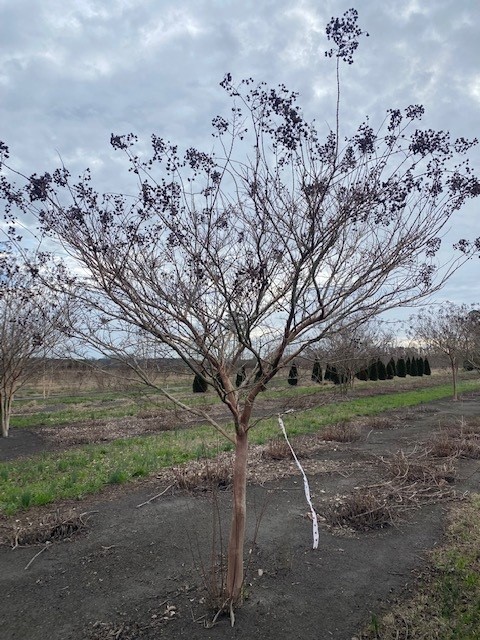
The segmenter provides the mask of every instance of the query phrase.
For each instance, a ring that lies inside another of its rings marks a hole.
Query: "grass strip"
[[[232,449],[231,442],[220,439],[217,433],[209,426],[198,426],[187,430],[168,431],[153,435],[121,439],[102,444],[80,446],[60,453],[53,453],[0,463],[0,512],[9,515],[34,505],[43,505],[67,498],[81,498],[86,495],[97,492],[109,484],[120,484],[182,462],[203,457],[212,457],[222,450]],[[377,415],[385,411],[413,406],[452,395],[450,384],[413,391],[368,397],[326,405],[307,411],[286,415],[284,420],[290,436],[316,432],[327,425],[361,416]],[[270,418],[261,422],[251,431],[251,442],[262,443],[279,435],[277,419]],[[468,391],[480,388],[477,381],[460,383],[460,391]]]
[[[417,586],[417,593],[410,599],[396,606],[386,614],[379,618],[373,616],[369,626],[360,637],[364,640],[395,640],[399,638],[416,638],[450,640],[479,640],[480,633],[480,494],[474,494],[469,501],[452,508],[445,544],[432,552],[430,566],[422,575]]]
[[[155,390],[142,388],[140,392],[136,390],[129,392],[106,392],[93,394],[87,391],[84,395],[56,395],[46,399],[40,398],[32,400],[25,397],[17,399],[14,404],[10,425],[14,428],[33,428],[41,426],[56,426],[84,421],[102,421],[112,418],[134,417],[145,412],[154,414],[158,411],[175,409],[175,405]],[[333,387],[329,385],[323,386],[310,384],[305,386],[286,387],[275,379],[261,395],[261,400],[273,400],[315,395],[331,394]],[[220,398],[215,393],[199,394],[192,394],[189,386],[184,385],[173,392],[185,405],[201,407],[205,410],[212,406],[221,404]],[[380,390],[391,389],[396,381],[358,382],[360,388]],[[421,380],[425,386],[436,386],[434,380],[429,378],[408,378],[402,379],[402,385],[409,384],[418,385]]]
[[[284,421],[291,436],[313,433],[324,427],[338,422],[351,420],[356,417],[365,417],[378,415],[386,411],[411,407],[441,399],[451,397],[453,389],[449,383],[437,386],[414,390],[347,400],[336,404],[330,403],[312,410],[300,412],[286,416]],[[262,444],[274,437],[278,436],[278,427],[277,418],[264,421],[252,430],[251,441],[258,444]],[[479,389],[479,382],[475,380],[460,382],[458,387],[459,393],[463,393]]]
[[[27,459],[9,461],[0,464],[0,513],[11,515],[22,509],[27,509],[32,506],[48,504],[60,499],[79,498],[97,492],[108,484],[121,484],[188,460],[215,456],[219,450],[231,449],[231,443],[219,439],[210,427],[203,426],[190,430],[169,431],[156,435],[120,439],[104,444],[87,445],[70,449],[60,453],[47,453]]]
[[[82,421],[99,421],[111,418],[133,417],[143,412],[154,412],[160,410],[175,409],[175,405],[159,394],[141,394],[129,395],[125,393],[109,393],[102,397],[89,397],[57,396],[53,398],[43,400],[37,399],[32,407],[32,401],[24,399],[15,402],[14,411],[18,412],[11,415],[11,428],[34,428],[40,426],[57,426]],[[297,397],[307,395],[331,392],[331,387],[316,387],[309,386],[289,389],[273,389],[262,394],[262,399],[271,399]],[[188,406],[197,406],[207,410],[210,406],[222,404],[220,398],[212,393],[194,397],[189,391],[183,394],[178,394],[178,398]],[[117,403],[117,406],[102,407],[102,403]],[[22,406],[28,407],[28,413],[22,413]],[[59,410],[57,405],[68,405],[64,408]]]

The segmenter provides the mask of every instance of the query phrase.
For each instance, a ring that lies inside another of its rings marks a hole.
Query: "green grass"
[[[99,392],[89,391],[79,394],[73,395],[52,394],[45,398],[41,396],[30,397],[24,396],[15,398],[15,406],[20,407],[31,405],[33,408],[40,407],[44,407],[58,403],[63,404],[92,404],[92,402],[110,402],[124,398],[128,395],[124,392]]]
[[[79,498],[98,491],[107,484],[120,484],[163,468],[196,458],[202,437],[210,442],[201,451],[213,456],[216,452],[215,443],[209,428],[197,428],[194,435],[190,431],[166,432],[159,435],[117,440],[107,444],[83,446],[56,454],[44,454],[35,458],[1,463],[2,474],[0,478],[0,512],[10,515],[21,509],[66,498]]]
[[[433,607],[438,608],[437,615],[444,630],[443,637],[447,640],[459,639],[470,640],[480,637],[480,494],[475,494],[467,505],[463,506],[455,515],[448,532],[448,542],[446,546],[436,551],[433,557],[435,576],[430,594]]]
[[[396,606],[380,618],[374,616],[375,620],[361,636],[366,640],[392,640],[405,637],[414,638],[437,638],[443,640],[480,640],[480,494],[474,494],[469,501],[453,508],[445,543],[431,554],[431,561],[429,569],[423,573],[414,596],[408,600]]]
[[[95,409],[83,410],[64,410],[52,412],[40,412],[31,414],[19,415],[12,415],[11,420],[11,428],[31,428],[39,426],[52,426],[65,424],[85,420],[98,420],[110,418],[117,418],[135,415],[139,411],[132,408],[102,408],[95,407]]]
[[[153,416],[157,410],[174,409],[174,404],[156,391],[148,391],[144,393],[133,393],[129,395],[124,392],[106,392],[102,394],[87,394],[83,396],[59,395],[47,399],[39,398],[32,400],[25,398],[15,400],[11,422],[11,428],[33,428],[43,426],[58,426],[83,421],[100,421],[112,418],[134,417],[143,412],[151,412]],[[261,399],[270,400],[292,398],[310,395],[315,395],[332,392],[332,386],[309,386],[300,387],[283,387],[269,389],[261,395]],[[212,406],[220,404],[220,399],[214,393],[200,394],[193,395],[190,391],[185,389],[177,394],[178,398],[188,406],[197,406],[207,409]],[[111,406],[103,406],[108,402]]]
[[[386,411],[410,407],[452,396],[452,386],[448,384],[414,390],[348,400],[319,407],[309,411],[305,411],[286,416],[284,421],[290,435],[300,435],[315,432],[327,425],[357,417],[378,415]],[[252,430],[252,442],[263,443],[267,440],[278,435],[278,423],[276,419],[270,419],[262,422],[258,429]],[[459,393],[471,391],[479,388],[479,383],[475,381],[464,381],[458,384]]]
[[[12,428],[33,428],[39,426],[55,426],[88,420],[92,421],[135,416],[142,412],[170,409],[174,408],[173,403],[159,394],[149,396],[139,395],[127,396],[123,393],[114,394],[108,393],[101,397],[93,397],[58,396],[50,399],[15,401],[11,424]],[[293,397],[318,393],[324,391],[331,391],[331,387],[317,388],[309,386],[289,389],[270,390],[262,394],[262,398],[269,399]],[[188,406],[197,406],[205,408],[220,404],[220,399],[212,393],[193,396],[189,391],[184,394],[178,394],[178,398]],[[102,407],[102,403],[108,403],[117,402],[118,406]],[[68,405],[65,409],[55,410],[60,405]],[[29,413],[22,413],[22,409],[28,409]]]
[[[154,415],[156,411],[174,408],[174,404],[155,390],[143,388],[126,392],[103,391],[99,392],[87,391],[77,394],[57,394],[45,399],[39,397],[33,398],[23,397],[15,400],[11,422],[12,428],[34,428],[38,426],[57,426],[82,421],[99,421],[112,418],[133,417],[144,412]],[[331,394],[334,389],[331,385],[308,385],[295,387],[285,386],[284,380],[277,379],[270,382],[267,390],[261,394],[260,399],[269,400],[293,398],[316,395]],[[217,395],[211,391],[205,394],[192,394],[190,385],[183,384],[175,387],[175,395],[187,406],[198,406],[206,409],[221,402]],[[395,381],[357,383],[357,387],[382,390],[394,388]],[[402,385],[418,385],[421,379],[425,385],[435,384],[434,378],[408,378],[402,379]]]
[[[173,403],[157,393],[153,394],[141,394],[109,393],[102,396],[56,396],[49,399],[38,399],[34,400],[22,399],[15,401],[11,418],[11,427],[16,428],[33,428],[39,426],[53,426],[67,424],[80,421],[92,421],[135,416],[142,412],[152,412],[174,408]],[[178,394],[179,399],[189,406],[199,406],[207,408],[212,405],[221,403],[220,399],[212,393],[200,397],[192,396],[190,392],[184,395]],[[115,402],[118,406],[101,406],[105,404]],[[57,411],[57,407],[64,405],[68,406]]]
[[[29,459],[0,463],[0,512],[10,515],[34,505],[45,504],[67,498],[81,498],[86,495],[97,492],[109,484],[120,484],[188,460],[214,455],[220,450],[231,450],[231,443],[220,438],[210,426],[199,426],[188,430],[170,431],[155,435],[116,440],[112,442],[78,447],[59,453],[45,454]],[[319,430],[326,425],[360,416],[370,416],[379,414],[387,410],[413,406],[452,395],[450,384],[412,391],[348,400],[285,416],[284,421],[290,435],[308,434]],[[279,431],[277,419],[270,419],[260,422],[251,432],[251,442],[261,443],[278,436]],[[479,388],[476,381],[460,383],[460,392]],[[229,424],[228,428],[233,434],[233,426]]]

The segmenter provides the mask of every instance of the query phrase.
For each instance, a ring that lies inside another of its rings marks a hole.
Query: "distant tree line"
[[[362,381],[392,380],[394,377],[405,378],[407,375],[413,377],[431,376],[431,369],[428,358],[409,356],[405,360],[404,356],[395,360],[392,356],[386,364],[380,358],[372,359],[368,365],[357,370],[353,377]],[[319,358],[315,358],[310,379],[315,383],[330,382],[336,385],[352,384],[352,380],[334,364],[327,363],[324,370]],[[193,393],[205,393],[208,389],[208,382],[204,376],[197,374],[194,378],[192,387]],[[298,367],[294,362],[288,371],[287,381],[289,385],[294,386],[298,384],[299,376]],[[247,378],[247,372],[246,365],[242,365],[236,375],[236,387],[240,388]]]

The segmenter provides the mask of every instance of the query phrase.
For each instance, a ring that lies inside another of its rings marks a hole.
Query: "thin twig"
[[[15,533],[15,538],[14,543],[12,547],[12,551],[13,550],[19,547],[18,539],[19,539],[20,532],[20,528],[19,527]]]
[[[175,485],[171,484],[169,486],[160,493],[154,496],[148,500],[140,504],[136,505],[136,508],[139,508],[145,505],[150,503],[154,500],[162,496],[170,489]]]
[[[36,558],[47,549],[50,544],[51,544],[49,540],[45,543],[45,547],[42,548],[28,563],[25,567],[24,570],[27,570]]]
[[[217,620],[221,613],[225,611],[225,607],[229,601],[229,599],[227,599],[218,610],[211,622],[206,622],[205,625],[206,628],[211,628],[215,625]],[[232,601],[230,601],[231,607],[232,605]]]

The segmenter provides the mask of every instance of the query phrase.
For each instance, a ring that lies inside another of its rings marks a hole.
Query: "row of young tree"
[[[312,371],[311,380],[315,382],[330,381],[335,384],[352,385],[355,378],[364,381],[390,380],[397,376],[398,377],[431,375],[431,369],[428,358],[418,357],[411,357],[394,359],[393,357],[385,364],[382,359],[372,360],[369,365],[355,372],[354,376],[349,377],[342,371],[343,367],[338,368],[337,366],[327,363],[324,374],[319,360],[315,360]]]
[[[19,226],[32,228],[32,218],[38,221],[41,238],[59,247],[57,257],[40,252],[27,260],[27,274],[49,286],[52,296],[72,300],[61,321],[67,336],[125,362],[136,378],[185,409],[202,417],[234,445],[232,518],[227,556],[228,567],[225,605],[231,609],[241,598],[244,574],[243,561],[246,515],[246,476],[249,434],[255,423],[255,402],[267,383],[316,346],[337,338],[339,326],[346,335],[386,310],[415,304],[440,289],[447,278],[480,246],[475,239],[460,241],[450,264],[436,258],[445,228],[467,200],[480,195],[480,182],[468,160],[476,140],[451,139],[448,133],[421,126],[424,107],[389,108],[380,126],[364,121],[349,133],[341,123],[341,65],[351,66],[362,33],[355,8],[327,23],[328,59],[334,60],[336,100],[329,126],[322,132],[316,123],[330,120],[324,114],[313,123],[306,121],[298,104],[298,95],[282,85],[273,88],[249,78],[236,84],[229,73],[220,83],[232,106],[212,120],[215,152],[189,148],[182,154],[176,144],[153,134],[151,153],[136,150],[136,135],[112,135],[111,146],[126,156],[132,175],[138,177],[138,195],[96,191],[89,170],[75,180],[65,166],[24,176],[10,164],[8,146],[0,141],[0,189],[10,247],[19,243]],[[146,370],[134,352],[138,347],[154,356],[160,348],[183,361],[195,375],[202,374],[230,411],[236,432],[232,435],[203,408],[187,406]],[[41,317],[29,337],[32,345],[47,345]],[[234,383],[244,361],[255,362],[239,386]],[[54,276],[48,277],[47,264],[53,264]]]
[[[372,360],[368,366],[359,370],[350,378],[336,366],[326,363],[325,372],[323,372],[321,363],[319,359],[315,359],[311,375],[311,381],[319,383],[329,381],[336,385],[352,386],[355,378],[365,381],[389,380],[398,377],[431,375],[431,370],[428,358],[413,357],[400,358],[395,361],[393,357],[386,364],[380,359]],[[205,393],[208,389],[208,382],[206,376],[198,373],[193,380],[192,387],[193,393]],[[298,385],[299,375],[297,364],[293,363],[289,370],[287,380],[289,385],[294,386]],[[247,376],[245,364],[237,373],[235,383],[237,388],[241,386]]]

